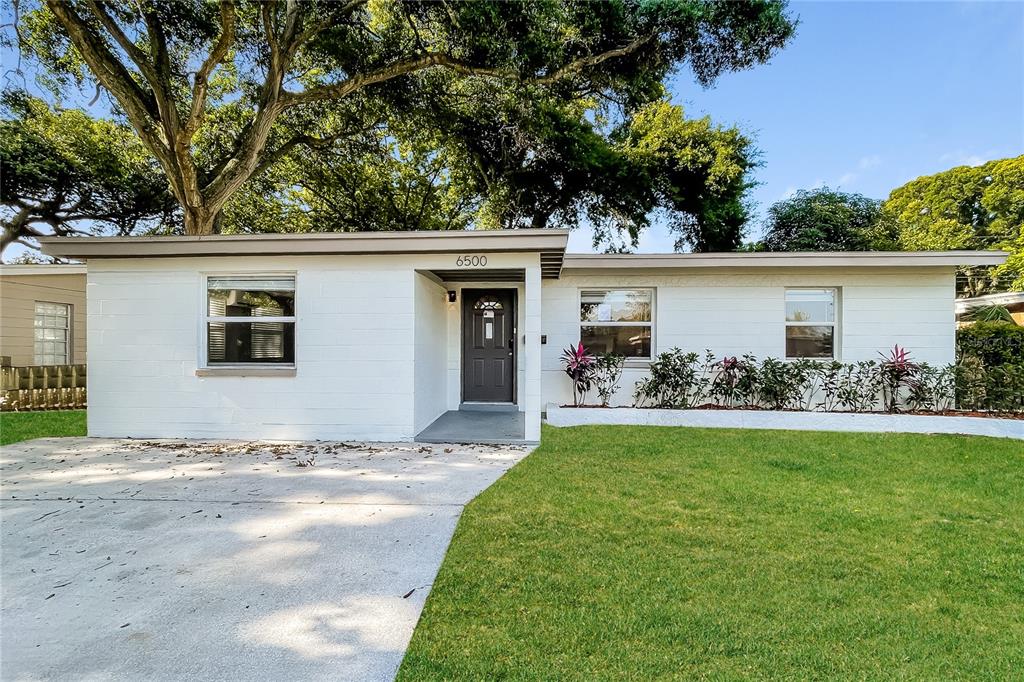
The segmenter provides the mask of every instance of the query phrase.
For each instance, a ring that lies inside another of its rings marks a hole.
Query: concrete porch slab
[[[415,437],[418,442],[431,443],[523,444],[529,444],[525,437],[525,412],[489,412],[485,411],[453,410],[443,414]]]

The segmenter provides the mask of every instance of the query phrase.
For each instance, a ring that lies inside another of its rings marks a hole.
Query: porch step
[[[447,411],[415,437],[417,442],[440,443],[527,444],[525,437],[525,413],[517,412],[477,412],[471,411]]]
[[[481,402],[462,402],[459,407],[460,411],[493,412],[518,412],[518,406],[513,403]]]

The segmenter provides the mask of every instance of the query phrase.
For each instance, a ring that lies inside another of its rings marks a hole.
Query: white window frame
[[[57,366],[73,364],[73,325],[74,305],[69,303],[53,301],[36,300],[33,305],[33,364],[39,366]],[[40,342],[36,337],[36,331],[39,329],[59,329],[55,327],[37,327],[34,322],[38,316],[37,308],[39,304],[61,306],[65,308],[67,312],[66,318],[68,324],[62,329],[65,333],[65,347],[64,362],[50,364],[39,362],[39,355],[36,354],[35,349],[36,344]]]
[[[200,347],[201,351],[200,368],[206,370],[291,370],[296,367],[298,350],[298,330],[297,315],[299,279],[296,272],[258,272],[228,272],[206,273],[202,274],[201,301]],[[209,363],[208,325],[212,322],[235,323],[246,321],[252,322],[253,318],[242,318],[230,316],[210,316],[209,311],[209,283],[211,279],[222,279],[255,280],[271,278],[291,278],[294,283],[294,292],[296,315],[288,316],[260,316],[258,322],[276,322],[293,323],[295,327],[293,337],[295,362],[289,363],[267,362],[233,363]]]
[[[576,304],[577,328],[577,340],[582,340],[582,327],[587,326],[626,327],[649,326],[651,334],[650,357],[626,357],[626,365],[649,365],[657,355],[656,336],[656,327],[657,307],[656,303],[657,291],[655,287],[635,286],[585,286],[578,288]],[[584,291],[610,292],[619,291],[646,291],[651,293],[651,320],[647,322],[626,321],[622,322],[595,322],[582,320],[582,297]]]
[[[826,361],[839,361],[841,352],[840,340],[841,336],[840,318],[841,314],[841,287],[824,286],[803,286],[785,287],[783,297],[783,306],[782,315],[784,323],[783,338],[783,351],[787,361],[809,360]],[[833,318],[831,323],[810,321],[806,322],[790,321],[786,319],[786,294],[791,291],[832,291]],[[815,327],[832,327],[832,357],[812,357],[790,356],[786,352],[786,331],[790,327],[800,327],[798,326]]]

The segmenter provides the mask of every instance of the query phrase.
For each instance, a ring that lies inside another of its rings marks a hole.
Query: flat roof
[[[38,237],[42,252],[52,256],[87,260],[94,258],[145,258],[186,256],[190,257],[256,255],[298,255],[459,253],[540,252],[542,277],[558,277],[570,232],[563,229],[520,229],[516,230],[476,230],[377,232],[341,232],[288,234],[116,237]]]
[[[0,264],[0,276],[55,275],[73,275],[86,273],[86,266],[81,264]]]
[[[986,306],[997,305],[1007,306],[1024,304],[1024,292],[1014,292],[1010,291],[969,298],[956,299],[956,308],[958,312]]]
[[[581,271],[686,269],[715,268],[830,267],[927,267],[986,266],[1003,264],[1009,254],[1001,251],[924,251],[904,252],[871,251],[867,252],[741,252],[654,254],[566,254],[562,270]]]
[[[668,269],[814,267],[931,267],[990,266],[1002,264],[1009,254],[1001,251],[830,252],[737,252],[649,254],[565,254],[569,231],[562,229],[521,229],[384,232],[343,232],[288,234],[116,237],[42,237],[38,239],[44,252],[52,256],[85,260],[96,258],[129,258],[302,255],[535,252],[540,253],[542,274],[546,278],[557,277],[562,270],[583,271],[664,270]],[[70,266],[4,266],[9,267],[74,267]]]

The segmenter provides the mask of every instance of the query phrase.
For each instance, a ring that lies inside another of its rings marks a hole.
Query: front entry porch
[[[416,441],[428,443],[469,443],[492,444],[531,444],[537,441],[527,441],[525,434],[526,424],[526,414],[517,410],[493,411],[469,410],[451,410],[444,413],[416,436]]]

